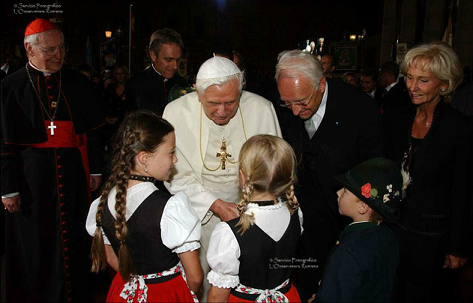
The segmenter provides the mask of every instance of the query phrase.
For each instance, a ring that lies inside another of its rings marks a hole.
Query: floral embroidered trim
[[[128,303],[132,303],[136,292],[137,296],[137,302],[142,303],[147,302],[147,294],[148,288],[144,280],[147,279],[152,279],[159,278],[172,275],[176,273],[180,272],[187,284],[185,273],[180,261],[176,266],[162,272],[144,275],[136,275],[132,276],[130,280],[125,284],[123,289],[120,295],[121,298],[126,299]],[[194,300],[194,302],[199,302],[195,294],[189,289]]]
[[[239,284],[235,289],[235,291],[246,294],[259,294],[255,302],[289,302],[288,298],[282,293],[279,290],[283,288],[289,284],[289,278],[280,285],[273,289],[268,289],[262,290],[249,287]]]

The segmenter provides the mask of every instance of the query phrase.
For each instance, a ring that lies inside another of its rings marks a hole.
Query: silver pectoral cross
[[[222,170],[225,170],[225,164],[228,157],[231,157],[231,153],[227,153],[226,148],[226,140],[224,139],[222,139],[222,142],[221,151],[216,154],[216,157],[220,157],[221,165]]]
[[[46,128],[50,129],[51,133],[51,136],[54,136],[54,129],[58,127],[56,126],[55,126],[53,121],[51,120],[50,124],[51,125]]]

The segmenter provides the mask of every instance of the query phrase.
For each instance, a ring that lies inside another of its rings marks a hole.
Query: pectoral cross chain
[[[58,127],[56,126],[55,126],[53,121],[51,120],[50,124],[51,125],[46,128],[50,129],[51,133],[51,136],[54,136],[54,129]]]
[[[224,139],[222,139],[222,144],[220,152],[219,151],[216,155],[216,157],[220,157],[221,165],[222,170],[225,170],[225,164],[227,160],[228,157],[231,157],[231,153],[227,153],[226,148],[226,140]]]

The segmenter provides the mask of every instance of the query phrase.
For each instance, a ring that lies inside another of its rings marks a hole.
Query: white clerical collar
[[[367,93],[370,97],[375,98],[376,88],[374,88],[372,92],[368,93]]]
[[[391,88],[392,89],[398,82],[397,81],[392,83],[384,89],[386,89],[386,92],[389,92]]]
[[[325,86],[325,90],[320,104],[319,107],[314,115],[309,119],[315,126],[315,130],[317,130],[320,125],[322,121],[326,111],[326,107],[328,96],[328,83],[326,80]],[[308,121],[305,123],[309,123]]]
[[[155,68],[153,63],[151,63],[151,65],[154,71],[160,75],[162,76],[162,74],[155,69],[157,68]],[[163,76],[164,80],[164,82],[168,81],[168,79]]]
[[[43,76],[50,76],[51,74],[41,70],[35,66],[33,65],[31,61],[29,61],[29,65],[36,70],[41,72],[45,75]]]

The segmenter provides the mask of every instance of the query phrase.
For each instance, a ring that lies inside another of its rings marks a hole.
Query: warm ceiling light
[[[111,38],[112,34],[112,31],[105,31],[105,34],[106,38]]]

